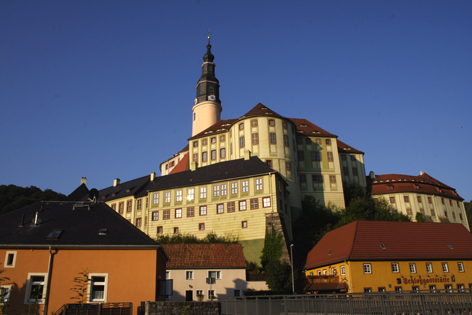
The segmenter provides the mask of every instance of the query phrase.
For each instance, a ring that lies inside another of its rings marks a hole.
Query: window
[[[244,136],[241,136],[239,139],[239,143],[240,147],[244,147],[245,145]]]
[[[447,293],[452,293],[452,290],[453,288],[451,284],[445,284],[445,289]]]
[[[269,133],[270,143],[272,144],[276,144],[276,134],[274,133]]]
[[[190,200],[194,200],[195,196],[195,189],[193,188],[189,188],[187,192],[187,200],[192,201]]]
[[[182,210],[180,207],[179,209],[175,209],[175,218],[182,218]]]
[[[214,278],[218,280],[221,280],[221,271],[208,271],[208,278]]]
[[[228,214],[230,212],[234,212],[235,210],[235,202],[228,202],[227,205],[227,210]]]
[[[248,180],[243,180],[242,183],[242,193],[247,192],[248,192]]]
[[[425,215],[425,213],[424,209],[420,208],[420,213],[423,215]]]
[[[107,279],[108,275],[106,274],[90,274],[89,291],[89,302],[102,302],[106,303],[107,297]]]
[[[205,223],[199,223],[199,228],[197,228],[201,231],[205,230]]]
[[[459,262],[457,263],[458,265],[458,271],[461,272],[465,272],[464,266],[463,262]]]
[[[299,161],[303,161],[305,160],[305,156],[304,151],[298,151],[298,159]]]
[[[239,211],[244,211],[248,208],[246,206],[246,202],[244,199],[243,201],[239,201]]]
[[[200,216],[204,216],[207,215],[207,206],[200,206],[200,213],[199,211]]]
[[[349,171],[348,167],[343,167],[343,175],[348,176],[349,176]]]
[[[412,291],[418,293],[419,293],[420,288],[418,287],[420,286],[412,286]]]
[[[171,199],[171,194],[172,193],[168,192],[163,193],[165,194],[164,199],[164,203],[170,203]]]
[[[253,127],[257,127],[258,126],[258,122],[255,118],[254,120],[251,120],[251,126]]]
[[[193,280],[194,278],[193,271],[186,271],[186,280]]]
[[[216,150],[212,150],[211,153],[211,160],[216,160]]]
[[[152,221],[158,221],[159,219],[159,211],[153,211],[152,214]]]
[[[378,287],[378,292],[386,292],[386,288],[384,287]]]
[[[181,202],[182,200],[182,190],[176,190],[176,202]]]
[[[275,126],[275,121],[273,119],[269,119],[268,123],[270,127],[271,126]]]
[[[256,191],[261,190],[262,190],[262,178],[257,178],[256,177],[255,182]]]
[[[226,157],[226,150],[225,148],[221,148],[220,151],[220,158],[222,159]]]
[[[137,210],[141,210],[142,208],[142,199],[138,199],[137,202]]]
[[[211,139],[211,143],[216,143],[216,137],[212,137]]]
[[[389,191],[392,191],[394,187],[392,186],[394,185],[389,185],[387,186]]]
[[[193,147],[198,147],[198,141],[194,141],[193,143]]]
[[[452,205],[452,200],[449,200],[449,203],[451,207]]]
[[[240,123],[239,126],[239,130],[243,130],[244,128],[244,123]]]
[[[187,217],[194,217],[194,207],[188,207],[187,210]]]
[[[345,267],[346,266],[342,265],[340,267],[340,273],[343,277],[345,274]]]
[[[240,297],[241,295],[241,290],[239,289],[234,289],[233,294],[234,292],[233,296],[236,297]]]
[[[436,285],[430,285],[429,288],[430,292],[432,293],[436,293]]]
[[[192,160],[193,158],[193,162],[198,162],[198,153],[194,153],[193,156]]]
[[[207,139],[203,139],[202,141],[202,145],[207,145]]]
[[[371,274],[372,272],[371,265],[370,263],[367,263],[363,264],[364,275],[365,274]]]
[[[291,163],[290,162],[286,162],[286,170],[289,171],[291,170]]]
[[[117,203],[111,205],[112,210],[116,211],[116,204]]]
[[[285,147],[289,147],[289,139],[288,135],[284,135],[284,145]]]
[[[461,293],[465,292],[465,288],[464,284],[457,284],[457,288],[459,293]]]
[[[217,207],[217,214],[221,214],[224,213],[224,204],[218,204]]]
[[[404,196],[404,201],[407,203],[409,203],[409,196]]]
[[[207,196],[207,188],[205,187],[200,187],[200,197],[201,199],[205,199]]]
[[[372,288],[368,287],[369,288],[364,288],[364,293],[371,293],[372,292]]]
[[[170,210],[163,210],[163,219],[166,220],[170,219]]]
[[[306,183],[306,175],[305,174],[301,174],[299,177],[301,183]]]
[[[5,268],[11,268],[15,267],[16,261],[17,252],[15,251],[7,251],[6,253],[4,265]]]
[[[331,272],[333,276],[336,276],[337,274],[337,270],[334,266],[332,269],[331,267]]]
[[[412,209],[408,208],[406,209],[407,211],[407,215],[412,216],[413,214],[412,213]]]
[[[221,196],[223,196],[227,195],[227,184],[221,184]]]
[[[402,287],[401,286],[397,286],[396,288],[395,286],[395,292],[399,293],[402,292]]]
[[[174,227],[173,230],[173,234],[179,234],[179,228],[178,227]]]
[[[266,164],[270,167],[272,168],[272,160],[266,160]]]
[[[391,268],[393,273],[397,273],[401,272],[399,270],[399,264],[397,263],[391,263]]]
[[[297,140],[297,144],[303,144],[302,138],[298,137],[295,139]]]
[[[247,221],[242,221],[242,228],[247,228],[248,226]]]
[[[446,210],[444,210],[444,214],[447,219],[448,215],[448,214]]]
[[[231,185],[231,194],[237,194],[238,190],[238,183],[236,182],[232,182]]]
[[[358,169],[355,167],[353,167],[352,170],[353,176],[358,176]]]
[[[328,161],[334,161],[333,154],[332,152],[327,152],[327,155]]]
[[[43,298],[45,295],[45,281],[47,274],[28,274],[27,289],[25,299],[25,303],[35,303],[44,304],[44,300]]]
[[[446,262],[444,263],[442,263],[442,268],[444,273],[448,273],[449,271],[448,267],[448,263]]]
[[[323,183],[323,176],[321,175],[312,175],[312,179],[314,183]]]
[[[142,219],[140,218],[136,218],[136,224],[134,224],[138,227],[141,227],[142,221]]]
[[[225,135],[221,135],[220,138],[220,142],[224,142],[225,140]]]
[[[132,210],[132,202],[133,201],[129,200],[127,202],[126,208],[127,206],[127,212],[131,212]]]
[[[0,307],[2,304],[7,305],[8,305],[10,301],[11,285],[4,285],[0,286]]]
[[[422,203],[422,199],[421,196],[417,196],[417,201],[420,203]]]
[[[202,162],[206,162],[207,160],[207,152],[205,151],[203,152],[202,153]]]
[[[213,188],[213,195],[214,197],[218,197],[219,195],[219,190],[220,186],[218,185],[214,185]]]
[[[124,208],[124,202],[120,202],[119,205],[119,211],[117,211],[121,214],[123,214]]]
[[[336,176],[332,175],[330,175],[330,182],[332,183],[336,183]]]
[[[326,139],[325,143],[326,141],[326,145],[331,145],[331,140],[330,139]]]
[[[410,269],[410,273],[416,273],[416,264],[414,263],[410,263],[409,265]]]
[[[435,216],[435,212],[434,209],[430,209],[431,215],[433,218]]]
[[[252,144],[255,145],[259,143],[258,138],[258,133],[253,133],[252,136]]]
[[[271,203],[270,205],[270,197],[264,197],[263,200],[263,206],[264,208],[269,207],[270,207]]]
[[[356,161],[356,157],[354,155],[350,155],[350,159],[353,163],[354,162]]]
[[[428,197],[428,203],[432,203],[432,198],[430,197]]]
[[[441,198],[442,205],[443,204],[445,204],[444,198]]]
[[[390,197],[390,203],[395,203],[395,197]]]
[[[255,199],[251,199],[250,202],[250,208],[253,209],[258,209],[258,200],[257,198]]]

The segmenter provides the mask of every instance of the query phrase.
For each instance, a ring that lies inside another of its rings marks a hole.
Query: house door
[[[186,293],[186,301],[193,301],[193,291],[191,290],[187,290]]]

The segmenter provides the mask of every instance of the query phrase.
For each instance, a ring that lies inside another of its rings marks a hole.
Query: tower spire
[[[202,74],[197,84],[197,90],[196,97],[194,101],[195,105],[193,108],[193,129],[192,134],[194,135],[209,127],[220,120],[220,116],[222,109],[219,97],[219,82],[215,75],[215,65],[213,62],[214,56],[211,52],[211,43],[210,45],[211,35],[210,30],[208,30],[208,37],[207,52],[203,57]]]

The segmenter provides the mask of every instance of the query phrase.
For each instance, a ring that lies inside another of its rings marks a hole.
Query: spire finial
[[[211,34],[210,29],[207,31],[208,35],[208,44],[210,45]]]

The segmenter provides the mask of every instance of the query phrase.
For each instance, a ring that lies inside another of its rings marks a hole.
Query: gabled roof
[[[461,259],[468,260],[472,259],[472,235],[462,224],[401,222],[356,221],[327,233],[308,254],[305,268],[310,269],[329,265],[345,261],[369,261],[434,260],[454,260]],[[381,244],[385,244],[385,249],[381,248]],[[448,245],[449,243],[453,248],[452,250]]]
[[[162,245],[169,259],[166,268],[169,269],[192,268],[227,268],[242,269],[246,268],[245,258],[241,244],[231,244],[219,243],[217,244],[166,244]]]
[[[236,121],[238,120],[236,119],[229,119],[227,120],[221,120],[214,124],[213,125],[188,139],[189,140],[195,139],[212,135],[227,132],[232,124]]]
[[[99,191],[99,201],[105,201],[112,200],[129,196],[135,196],[139,194],[150,181],[150,174],[133,180],[121,183],[119,185],[106,188]]]
[[[188,165],[189,157],[188,150],[183,157],[172,170],[169,174],[173,174],[184,171],[188,169]]]
[[[88,200],[89,192],[90,192],[86,185],[87,184],[81,184],[81,185],[70,194],[69,194],[65,200],[68,201],[86,201]]]
[[[332,134],[323,129],[316,125],[306,119],[292,118],[287,118],[289,119],[296,125],[297,131],[297,132],[307,136],[318,136],[329,137],[333,137],[337,138],[337,135]]]
[[[284,119],[284,117],[278,114],[261,103],[258,103],[256,106],[244,115],[239,118],[240,119],[244,119],[249,117],[260,116],[269,116]]]
[[[426,194],[443,196],[445,197],[462,201],[464,199],[458,195],[455,189],[437,180],[426,173],[423,172],[418,176],[396,174],[376,175],[373,179],[369,176],[367,176],[367,183],[371,190],[371,195],[387,194],[411,192],[419,194]],[[390,191],[389,186],[394,186]]]
[[[277,173],[265,163],[261,161],[258,157],[252,157],[248,160],[242,159],[232,160],[213,164],[203,167],[198,168],[193,171],[189,170],[156,178],[156,179],[148,184],[143,191],[156,191],[175,188],[179,187],[194,186],[213,182],[253,176],[271,173]]]
[[[158,243],[134,226],[104,203],[95,203],[85,202],[77,204],[73,202],[41,202],[8,213],[0,217],[0,247],[14,248],[46,247],[50,246],[59,247],[103,247],[107,248],[128,247],[134,248],[139,247],[161,247]],[[62,231],[57,238],[48,239],[48,234],[55,230]],[[99,235],[100,229],[106,229],[105,235]],[[37,224],[34,223],[37,214]]]
[[[337,139],[338,152],[341,153],[350,153],[359,154],[363,154],[365,153],[361,151],[356,149]]]

